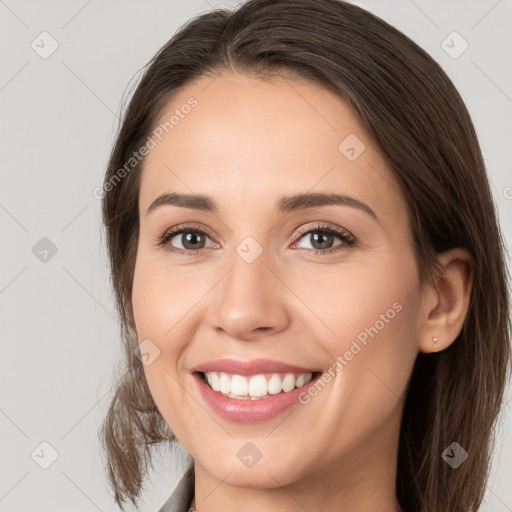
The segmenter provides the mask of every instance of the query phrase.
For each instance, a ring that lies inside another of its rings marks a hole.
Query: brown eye
[[[193,255],[203,249],[207,248],[206,242],[210,238],[205,231],[196,227],[179,226],[168,231],[158,240],[158,245],[163,247],[167,250],[178,253]]]
[[[178,239],[181,243],[184,249],[191,250],[195,250],[203,248],[205,244],[205,234],[201,233],[197,231],[192,232],[190,231],[183,231],[170,237],[169,241],[173,239],[178,237]]]
[[[308,234],[309,238],[309,241],[313,247],[311,247],[318,250],[322,250],[331,248],[333,243],[336,236],[332,234],[323,232],[312,232]]]
[[[299,241],[303,239],[307,241],[310,245],[310,247],[298,247],[301,249],[309,249],[313,250],[315,254],[328,254],[353,246],[355,242],[355,238],[346,231],[341,228],[329,225],[324,226],[320,225],[308,230],[304,229],[298,231],[303,235],[299,239]],[[335,243],[336,238],[341,241],[339,243]],[[294,245],[296,245],[300,242],[295,242]]]

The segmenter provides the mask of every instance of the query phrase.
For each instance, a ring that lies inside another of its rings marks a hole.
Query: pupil
[[[333,241],[331,240],[333,236],[332,234],[325,233],[321,234],[317,233],[315,233],[311,235],[313,239],[313,244],[312,242],[313,247],[314,247],[318,249],[322,249],[329,248],[329,242]],[[319,243],[320,247],[315,247],[315,243]],[[324,239],[323,243],[322,241],[318,242],[318,240],[324,238]],[[324,240],[327,239],[327,241]]]
[[[183,246],[187,249],[195,250],[199,247],[195,246],[194,247],[194,243],[197,243],[198,240],[200,240],[202,235],[198,233],[195,233],[191,232],[193,233],[187,233],[184,237],[184,239]],[[191,243],[192,245],[191,247],[187,247],[187,243],[188,244]]]

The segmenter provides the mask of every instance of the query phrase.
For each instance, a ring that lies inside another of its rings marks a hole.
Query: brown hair
[[[504,247],[476,133],[467,110],[457,90],[439,65],[408,37],[373,14],[341,0],[248,0],[233,11],[215,10],[196,17],[185,24],[151,60],[127,107],[106,171],[102,209],[106,231],[113,286],[120,315],[125,352],[122,372],[101,431],[109,479],[119,506],[128,498],[136,505],[151,456],[151,444],[176,441],[154,403],[145,380],[142,363],[132,354],[138,342],[133,321],[131,295],[139,228],[138,209],[139,182],[143,159],[126,172],[126,164],[152,132],[162,110],[179,90],[197,79],[230,70],[265,79],[274,76],[301,78],[336,92],[353,110],[385,156],[406,201],[410,215],[415,255],[422,285],[430,281],[437,269],[437,254],[454,247],[466,248],[474,258],[475,272],[470,306],[460,335],[448,349],[432,354],[418,354],[408,388],[399,440],[396,490],[399,501],[405,511],[440,512],[476,512],[483,498],[494,444],[495,428],[510,367],[510,320]],[[455,440],[470,454],[467,460],[455,470],[443,461],[440,453]]]

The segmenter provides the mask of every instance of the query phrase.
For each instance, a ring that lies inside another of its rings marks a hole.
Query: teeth
[[[220,380],[217,375],[211,374],[213,373],[207,373],[209,374],[205,374],[207,378],[208,383],[212,389],[216,391],[220,391]]]
[[[271,378],[269,380],[267,384],[267,387],[269,394],[275,394],[280,393],[282,389],[282,384],[281,379],[278,374],[273,374]]]
[[[232,392],[241,395],[248,394],[252,397],[259,397],[263,396],[267,394],[267,382],[264,375],[257,375],[250,378],[249,383],[248,389],[248,393],[241,393],[237,391]],[[231,386],[233,391],[233,383],[236,377],[235,375],[232,380]]]
[[[287,374],[283,380],[282,383],[282,389],[284,392],[288,392],[294,389],[296,380],[294,375],[292,374]]]
[[[247,380],[245,377],[238,375],[233,375],[231,381],[231,393],[237,395],[243,396],[248,395],[248,388],[249,388]]]
[[[217,378],[220,382],[220,391],[225,394],[229,394],[230,393],[231,385],[231,380],[227,374],[223,373],[222,373],[219,380],[218,376]]]
[[[312,373],[305,373],[298,375],[291,373],[260,374],[251,376],[233,375],[222,372],[205,372],[206,381],[212,389],[232,398],[239,399],[248,399],[255,400],[263,398],[268,398],[273,395],[283,392],[289,392],[296,388],[304,385],[312,379]]]
[[[307,382],[307,375],[305,374],[303,374],[299,376],[296,381],[296,385],[297,387],[301,387],[303,385]]]

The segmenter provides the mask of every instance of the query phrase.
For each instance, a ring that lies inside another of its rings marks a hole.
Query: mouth
[[[300,399],[301,395],[321,377],[321,371],[299,373],[289,372],[281,372],[244,375],[215,371],[193,371],[192,375],[206,406],[222,419],[239,424],[244,424],[268,421],[282,414],[295,406],[305,407]]]
[[[206,385],[212,390],[226,397],[237,400],[263,400],[271,398],[272,396],[289,393],[308,384],[320,376],[321,372],[305,372],[301,373],[293,372],[284,372],[264,373],[249,375],[230,374],[225,372],[210,371],[204,372],[195,372],[205,385]]]
[[[207,406],[220,417],[226,420],[241,423],[257,422],[268,420],[299,404],[303,404],[300,399],[307,387],[314,385],[315,381],[322,375],[322,371],[317,368],[307,368],[275,360],[265,359],[242,360],[229,358],[208,361],[200,364],[190,370],[202,397]]]

